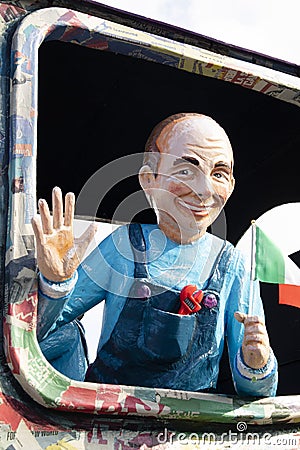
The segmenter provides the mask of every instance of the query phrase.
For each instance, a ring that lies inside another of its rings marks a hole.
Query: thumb
[[[76,245],[76,252],[79,259],[81,260],[87,248],[88,247],[97,231],[97,224],[93,221],[88,227],[81,235],[80,237],[74,240],[74,241]]]
[[[234,313],[234,316],[237,321],[241,323],[245,323],[244,322],[247,317],[247,315],[238,311]]]

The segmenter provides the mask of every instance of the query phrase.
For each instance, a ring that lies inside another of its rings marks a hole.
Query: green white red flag
[[[275,283],[279,285],[279,303],[294,306],[300,308],[300,270],[296,264],[286,255],[284,255],[278,246],[261,230],[259,226],[255,225],[255,279],[269,283]]]
[[[261,281],[269,283],[275,283],[279,285],[279,303],[294,306],[300,308],[300,269],[292,260],[289,256],[300,250],[300,203],[289,203],[274,208],[268,211],[258,218],[241,238],[237,246],[246,256],[253,279],[258,279]]]

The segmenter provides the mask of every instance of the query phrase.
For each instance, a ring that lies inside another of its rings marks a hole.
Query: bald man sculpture
[[[74,194],[67,194],[65,201],[65,216],[63,220],[63,203],[60,189],[53,190],[53,222],[46,201],[39,201],[41,219],[34,218],[33,223],[37,244],[38,264],[40,271],[39,321],[39,338],[42,345],[57,336],[79,316],[98,303],[105,299],[103,325],[96,359],[90,366],[86,374],[83,365],[81,374],[74,363],[69,376],[94,382],[211,392],[215,389],[225,340],[228,346],[233,381],[238,395],[263,396],[275,396],[277,384],[277,363],[268,341],[258,283],[254,284],[253,300],[254,314],[248,317],[250,277],[245,268],[243,257],[231,244],[208,233],[207,229],[218,216],[234,188],[232,149],[226,133],[212,118],[196,113],[181,113],[167,118],[155,127],[146,144],[143,166],[139,174],[140,185],[157,216],[157,225],[133,224],[120,227],[102,242],[80,266],[79,261],[94,233],[92,225],[76,249],[72,233]],[[63,363],[55,367],[63,372]],[[76,345],[77,354],[80,349],[79,341]]]

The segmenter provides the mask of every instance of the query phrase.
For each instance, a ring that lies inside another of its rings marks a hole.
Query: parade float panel
[[[36,338],[37,290],[37,272],[31,219],[36,212],[36,192],[46,199],[53,185],[60,185],[64,192],[71,190],[79,197],[90,185],[96,170],[103,168],[109,181],[98,196],[97,211],[85,209],[85,202],[77,203],[77,214],[81,216],[97,216],[116,223],[133,220],[117,205],[138,189],[135,177],[140,159],[134,156],[130,173],[121,179],[111,162],[140,154],[149,131],[157,122],[171,113],[194,110],[214,117],[228,132],[235,150],[240,183],[238,194],[212,231],[235,242],[247,227],[249,218],[279,203],[297,200],[296,162],[289,162],[290,174],[277,192],[278,176],[271,177],[278,167],[272,160],[278,157],[283,170],[286,159],[290,160],[299,141],[296,125],[299,118],[300,80],[293,76],[141,31],[85,14],[62,8],[45,8],[31,14],[20,23],[13,37],[11,59],[10,146],[9,177],[10,195],[6,258],[7,278],[7,300],[4,324],[5,353],[9,367],[24,390],[37,402],[46,407],[61,411],[88,413],[100,415],[151,417],[165,419],[180,419],[207,422],[235,423],[240,419],[253,424],[300,421],[300,407],[298,394],[257,400],[241,399],[233,395],[217,395],[130,386],[108,385],[75,381],[64,376],[48,364],[41,352]],[[136,219],[143,221],[153,220],[146,206],[140,207]],[[112,231],[113,225],[99,221],[100,238]],[[229,391],[225,380],[223,394]],[[44,100],[46,90],[49,96]]]

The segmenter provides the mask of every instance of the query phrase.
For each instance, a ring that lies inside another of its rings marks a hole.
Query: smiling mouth
[[[195,215],[198,216],[205,216],[209,215],[209,212],[211,208],[211,206],[197,206],[193,204],[187,203],[182,200],[178,199],[178,203],[183,207],[186,209],[187,209]]]

